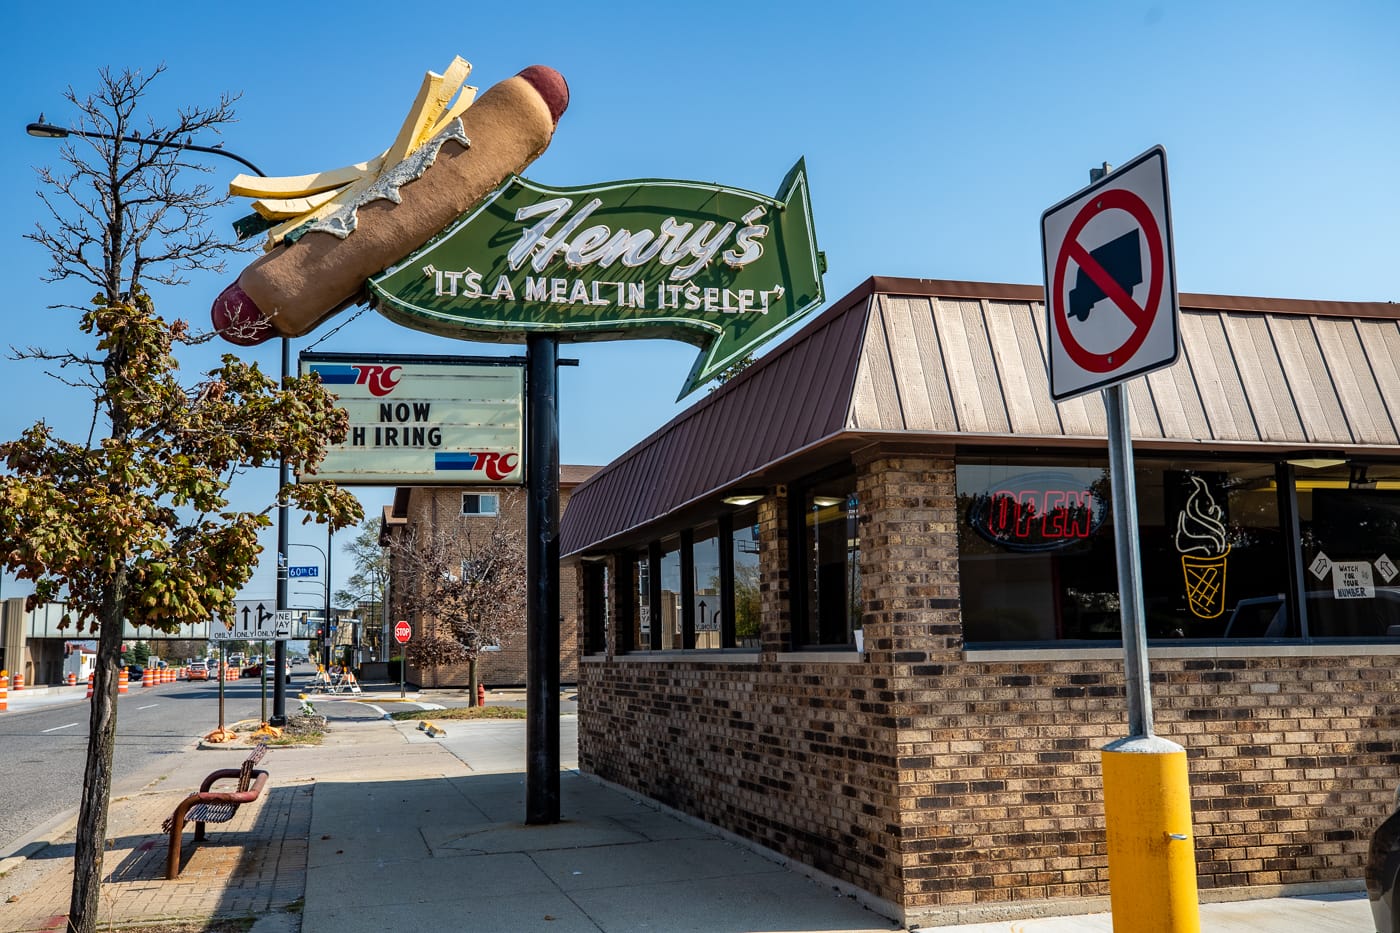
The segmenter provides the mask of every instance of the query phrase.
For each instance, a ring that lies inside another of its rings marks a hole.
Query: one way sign
[[[211,627],[211,639],[216,641],[229,640],[267,640],[286,639],[292,636],[294,613],[290,610],[276,610],[274,599],[236,600],[233,628],[225,628],[216,621]]]

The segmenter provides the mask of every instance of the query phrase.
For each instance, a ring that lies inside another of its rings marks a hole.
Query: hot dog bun
[[[233,343],[250,346],[275,336],[301,336],[359,296],[366,280],[410,253],[480,201],[512,173],[519,173],[545,150],[570,97],[564,77],[548,66],[534,65],[486,90],[460,117],[469,147],[449,138],[443,143],[430,167],[400,188],[400,204],[383,198],[360,205],[354,231],[343,237],[313,229],[291,244],[284,241],[248,266],[215,301],[211,313],[214,329]]]

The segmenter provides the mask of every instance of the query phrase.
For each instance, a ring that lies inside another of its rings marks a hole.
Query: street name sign
[[[304,578],[315,578],[319,577],[319,570],[318,566],[312,565],[307,566],[292,566],[288,568],[288,575],[289,579]]]
[[[1158,145],[1044,212],[1041,221],[1046,300],[1050,391],[1057,402],[1124,381],[1173,364],[1179,356],[1179,316],[1165,150]]]

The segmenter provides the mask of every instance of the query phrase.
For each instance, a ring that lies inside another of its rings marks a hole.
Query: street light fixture
[[[72,136],[138,143],[157,147],[172,148],[219,155],[232,159],[249,168],[252,172],[261,177],[267,177],[258,167],[243,157],[222,148],[222,146],[210,147],[134,135],[117,136],[91,130],[72,130],[44,122],[44,117],[41,112],[39,121],[26,125],[26,133],[37,138],[64,139]]]
[[[201,146],[190,143],[131,135],[118,136],[93,130],[70,129],[46,123],[42,112],[38,121],[27,125],[26,132],[33,137],[49,139],[65,139],[69,137],[91,138],[134,143],[217,155],[238,162],[260,177],[266,177],[266,173],[249,160],[220,146],[214,147]],[[289,506],[281,498],[280,493],[290,482],[289,466],[284,458],[279,463],[279,498],[277,532],[278,563],[277,608],[283,610],[287,609],[287,547]],[[267,721],[274,726],[285,726],[285,690],[281,678],[274,678],[273,716]],[[281,377],[284,385],[289,376],[290,366],[290,340],[284,336],[281,340]],[[284,669],[286,657],[286,642],[278,639],[275,643],[275,662],[279,670]]]

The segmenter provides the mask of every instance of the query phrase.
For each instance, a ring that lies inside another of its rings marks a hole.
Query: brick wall
[[[1096,648],[965,651],[960,634],[954,470],[950,454],[882,451],[858,462],[866,661],[784,652],[786,615],[774,609],[787,574],[772,562],[785,550],[781,506],[761,509],[765,649],[757,655],[590,657],[580,672],[580,766],[858,886],[908,919],[1035,903],[1108,894],[1099,749],[1127,733],[1121,650]],[[1188,749],[1200,888],[1248,886],[1258,895],[1277,885],[1356,886],[1371,829],[1390,808],[1400,775],[1400,684],[1393,675],[1398,646],[1246,646],[1158,647],[1150,651],[1156,732]]]

